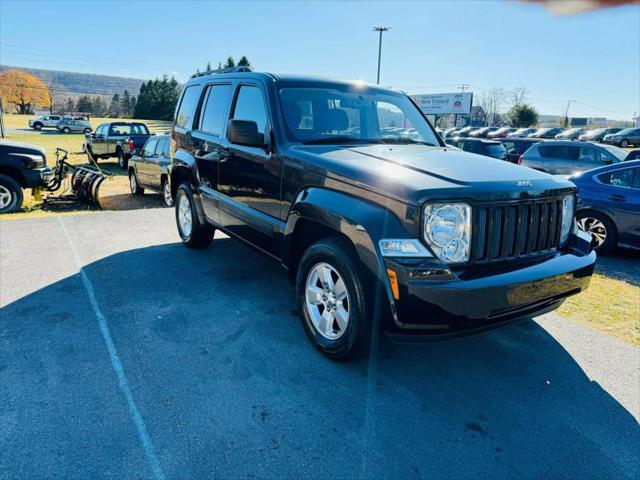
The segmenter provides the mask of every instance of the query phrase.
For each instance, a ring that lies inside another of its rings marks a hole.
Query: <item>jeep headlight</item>
[[[561,245],[565,244],[572,229],[574,221],[575,211],[574,207],[575,203],[574,195],[572,194],[564,197],[562,203],[562,217],[561,230],[560,241]]]
[[[458,263],[468,261],[470,252],[471,226],[471,207],[463,203],[453,203],[449,204],[435,204],[427,205],[424,210],[424,236],[425,240],[439,258],[447,263]]]

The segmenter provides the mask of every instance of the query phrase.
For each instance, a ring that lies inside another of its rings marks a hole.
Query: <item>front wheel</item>
[[[83,132],[85,134],[87,134],[91,133],[91,129],[89,128],[85,128]]]
[[[43,125],[40,123],[35,123],[33,126],[34,129],[37,130],[41,130]]]
[[[353,259],[354,255],[353,250],[346,240],[338,238],[328,238],[315,243],[306,250],[299,264],[296,281],[298,304],[304,329],[313,345],[325,355],[333,360],[346,360],[356,355],[367,355],[371,340],[371,323],[367,316],[366,290],[359,263]]]
[[[0,213],[16,212],[20,210],[23,200],[23,193],[20,185],[12,178],[4,175],[0,175]]]
[[[164,202],[167,207],[172,207],[174,204],[171,192],[171,187],[169,182],[166,178],[162,183],[162,187],[163,197]]]
[[[175,213],[178,232],[184,245],[190,248],[196,249],[200,249],[208,247],[212,241],[215,231],[214,227],[206,223],[201,222],[196,210],[192,190],[188,183],[183,183],[179,187],[176,193],[175,202]]]
[[[606,216],[598,212],[590,211],[585,212],[578,212],[576,216],[578,228],[592,236],[592,245],[595,251],[599,254],[606,254],[617,244],[617,234],[615,226],[611,220]]]
[[[68,127],[64,127],[62,131],[64,132],[62,133],[68,134],[70,133],[70,129]]]

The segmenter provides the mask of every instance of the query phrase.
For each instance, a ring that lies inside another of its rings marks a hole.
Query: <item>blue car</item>
[[[578,188],[578,206],[576,214],[577,224],[580,229],[592,235],[594,248],[600,254],[608,253],[615,245],[634,248],[640,248],[640,160],[634,160],[606,166],[586,171],[569,178]]]

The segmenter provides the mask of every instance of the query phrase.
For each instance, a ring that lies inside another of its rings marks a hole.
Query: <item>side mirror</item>
[[[228,139],[233,144],[255,147],[264,147],[264,135],[258,131],[257,123],[253,121],[239,120],[230,120],[228,128]]]

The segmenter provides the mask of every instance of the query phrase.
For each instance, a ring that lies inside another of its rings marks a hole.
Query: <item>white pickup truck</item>
[[[29,119],[29,127],[39,131],[43,128],[57,128],[58,123],[63,119],[62,115],[46,115],[46,114],[33,119]]]

